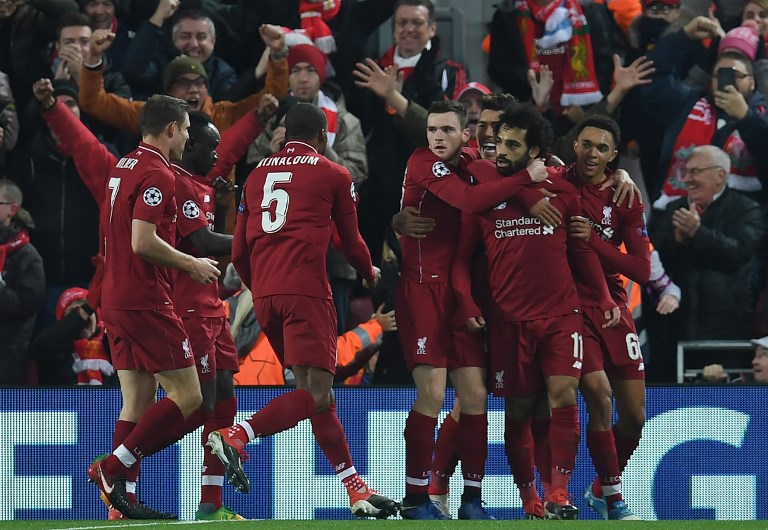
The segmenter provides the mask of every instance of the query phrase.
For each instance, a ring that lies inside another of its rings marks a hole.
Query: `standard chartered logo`
[[[494,234],[497,239],[525,236],[548,235],[553,235],[554,231],[553,227],[547,225],[543,225],[539,219],[530,217],[520,217],[511,219],[497,219],[495,222],[496,229]]]

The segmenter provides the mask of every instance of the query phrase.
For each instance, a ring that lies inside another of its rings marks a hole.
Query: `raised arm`
[[[107,93],[104,86],[102,54],[108,49],[116,35],[108,30],[95,30],[91,36],[89,53],[84,61],[81,77],[79,103],[83,111],[109,125],[138,134],[140,130],[140,117],[144,102],[131,101],[114,94]]]
[[[43,107],[43,117],[50,129],[60,141],[65,154],[72,156],[79,175],[101,209],[105,197],[105,191],[110,169],[117,163],[117,159],[69,109],[62,103],[56,101],[53,97],[53,88],[50,79],[42,79],[37,81],[33,87],[34,94]]]

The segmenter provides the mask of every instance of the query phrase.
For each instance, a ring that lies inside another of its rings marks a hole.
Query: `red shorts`
[[[395,308],[398,325],[398,333],[406,363],[410,371],[420,364],[443,368],[448,367],[448,359],[453,357],[452,336],[452,318],[455,312],[455,301],[452,288],[447,282],[421,284],[416,282],[400,280],[397,287]]]
[[[337,347],[337,318],[334,305],[332,300],[298,295],[275,295],[254,299],[254,308],[257,319],[274,350],[277,357],[285,367],[298,366],[309,366],[323,369],[335,374]]]
[[[601,328],[604,319],[601,309],[593,307],[586,307],[583,312],[584,318],[584,359],[583,374],[604,370],[610,379],[629,380],[640,380],[645,379],[644,361],[642,356],[638,337],[632,316],[627,307],[621,307],[621,319],[618,325],[611,328]]]
[[[489,362],[489,356],[485,348],[485,333],[481,331],[479,332],[471,332],[463,325],[460,327],[455,327],[452,332],[453,346],[452,351],[452,355],[448,360],[448,370],[452,371],[458,368],[467,367],[475,367],[488,368]]]
[[[184,327],[188,334],[194,355],[200,382],[215,380],[217,370],[229,370],[235,372],[239,372],[239,365],[237,351],[232,336],[228,319],[224,317],[201,317],[191,316],[182,319]]]
[[[581,314],[570,314],[560,316],[529,321],[495,323],[489,326],[489,341],[491,356],[491,374],[489,389],[494,395],[502,397],[526,397],[536,394],[544,383],[544,378],[554,376],[570,376],[578,379],[581,375],[582,357],[581,339],[582,319]]]
[[[171,310],[126,310],[102,309],[102,317],[108,331],[113,367],[118,370],[141,370],[154,373],[194,366],[195,361],[190,343],[181,319]]]

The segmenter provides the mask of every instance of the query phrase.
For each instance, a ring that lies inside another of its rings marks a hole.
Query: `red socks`
[[[438,419],[411,410],[407,419],[404,433],[406,449],[406,495],[424,496],[428,495],[429,472],[432,466],[432,458],[435,442],[435,430]]]
[[[118,420],[115,425],[113,436],[113,450],[117,449],[134,429],[137,425],[137,423],[122,420]],[[125,472],[126,480],[126,489],[128,494],[128,498],[131,503],[137,502],[136,493],[136,484],[140,471],[140,460]]]
[[[438,432],[432,468],[431,481],[429,485],[428,491],[430,495],[446,495],[449,491],[449,480],[455,470],[459,460],[457,438],[459,430],[459,425],[453,417],[449,414],[444,420]]]
[[[588,429],[586,438],[589,451],[599,479],[597,491],[593,482],[592,491],[596,497],[604,497],[610,509],[615,502],[622,500],[620,476],[614,440],[613,430],[600,431]]]
[[[505,418],[505,451],[515,483],[518,487],[523,502],[538,498],[538,492],[536,488],[534,470],[534,443],[531,431],[531,420],[520,422]]]
[[[327,409],[320,413],[313,415],[310,419],[313,433],[316,441],[337,473],[354,466],[352,460],[344,431],[336,413],[336,406],[332,405]]]
[[[623,435],[614,424],[613,433],[616,446],[616,450],[619,468],[620,472],[623,472],[630,458],[640,443],[640,438],[629,438]]]
[[[124,448],[118,446],[113,454],[115,457],[108,457],[103,464],[106,471],[114,475],[125,475],[128,481],[127,471],[131,468],[141,459],[157,452],[181,439],[186,434],[185,425],[185,420],[181,411],[174,401],[166,397],[162,399],[147,409],[136,426],[125,439],[122,444]]]
[[[222,492],[225,472],[223,463],[205,446],[209,435],[212,431],[228,427],[233,423],[237,407],[237,399],[233,397],[226,400],[217,402],[212,412],[203,426],[201,441],[204,448],[202,477],[201,478],[201,504],[211,504],[215,510],[223,505]]]
[[[264,437],[284,431],[293,427],[303,420],[312,417],[315,413],[315,403],[310,392],[301,388],[281,395],[273,399],[263,408],[246,421],[250,426],[255,437]]]
[[[531,427],[534,445],[534,461],[539,474],[544,496],[547,497],[551,486],[552,467],[551,460],[551,449],[549,439],[550,419],[548,418],[533,418]]]
[[[487,447],[488,429],[487,414],[468,415],[461,412],[458,427],[458,437],[462,442],[459,446],[459,454],[462,464],[464,483],[464,494],[461,500],[466,501],[481,497],[481,484],[484,474],[487,456]]]
[[[550,424],[550,440],[558,440],[557,444],[551,444],[552,472],[552,490],[561,488],[566,489],[574,469],[580,436],[580,428],[578,416],[578,410],[576,406],[567,406],[565,407],[552,408]]]

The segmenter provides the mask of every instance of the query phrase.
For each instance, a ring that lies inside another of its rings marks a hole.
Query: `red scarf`
[[[336,43],[331,31],[326,22],[336,17],[340,8],[341,0],[325,0],[321,3],[316,3],[305,0],[299,0],[299,11],[301,19],[301,27],[320,50],[327,54],[337,51]]]
[[[545,6],[539,6],[532,0],[518,0],[516,3],[517,23],[523,42],[530,67],[537,71],[542,63],[548,65],[554,74],[555,85],[552,90],[550,100],[555,112],[560,113],[563,107],[575,105],[586,105],[599,102],[603,97],[596,78],[591,40],[586,19],[577,0],[554,0]],[[544,34],[545,24],[548,18],[554,14],[559,6],[567,9],[572,32],[571,38],[548,49],[541,49],[536,43],[536,39]]]
[[[697,146],[711,144],[717,129],[717,121],[716,111],[707,98],[702,97],[693,106],[676,140],[662,189],[663,195],[670,197],[683,196],[687,195],[687,187],[682,181],[682,176],[686,161],[692,149]],[[753,158],[736,129],[726,139],[723,150],[729,154],[732,162],[731,172],[728,178],[730,187],[746,191],[759,191],[761,187],[757,178],[757,170]]]
[[[402,83],[404,83],[415,69],[415,65],[421,57],[421,53],[411,58],[407,58],[411,61],[416,58],[412,66],[402,66],[398,65],[398,75]],[[379,61],[380,66],[384,68],[395,65],[395,53],[397,48],[394,44],[391,48],[386,51]]]
[[[21,248],[30,242],[30,238],[26,229],[22,229],[20,232],[2,244],[0,244],[0,274],[4,269],[6,260],[9,255],[15,251]]]

